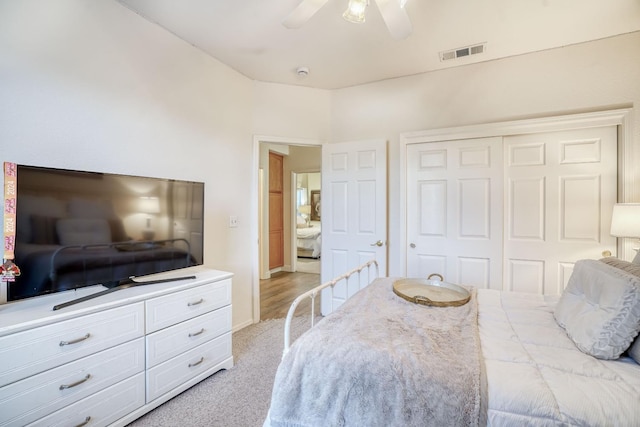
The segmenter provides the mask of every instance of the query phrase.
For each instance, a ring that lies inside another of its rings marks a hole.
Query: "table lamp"
[[[613,209],[611,229],[610,235],[617,237],[640,238],[640,203],[621,203],[614,205]]]
[[[636,239],[640,238],[640,203],[620,203],[614,205],[613,210],[610,234],[615,237],[631,238]],[[634,263],[637,261],[634,258]]]
[[[308,227],[310,220],[311,206],[309,205],[303,205],[299,206],[298,210],[303,218],[304,218]]]

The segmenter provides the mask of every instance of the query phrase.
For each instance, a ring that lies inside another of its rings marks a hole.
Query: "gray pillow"
[[[632,358],[639,364],[640,364],[640,338],[637,338],[631,346],[628,351],[628,355]]]
[[[634,275],[640,277],[640,264],[636,264],[614,257],[608,257],[600,259],[600,261],[624,271]]]
[[[640,330],[640,278],[624,271],[596,260],[581,260],[576,263],[573,272],[563,293],[555,309],[554,316],[557,322],[566,332],[580,350],[595,357],[603,359],[616,359],[627,349]]]
[[[17,231],[16,240],[20,242],[28,243],[32,242],[33,238],[31,227],[32,226],[31,215],[45,215],[54,218],[66,217],[66,208],[64,202],[55,198],[47,196],[40,197],[33,195],[21,195],[18,201],[17,226],[16,233]]]

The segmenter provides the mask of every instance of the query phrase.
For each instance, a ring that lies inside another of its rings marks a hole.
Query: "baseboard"
[[[255,323],[257,323],[259,322],[259,318],[257,322],[252,319],[250,319],[232,327],[232,332],[236,332],[246,327],[250,326]]]

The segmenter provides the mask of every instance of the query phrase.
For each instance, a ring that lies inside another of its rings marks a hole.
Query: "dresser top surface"
[[[104,291],[108,289],[100,285],[92,286],[45,296],[12,302],[0,306],[0,336],[54,323],[105,310],[137,302],[206,284],[231,278],[234,274],[198,266],[136,278],[136,281],[158,280],[176,278],[172,281],[132,287],[113,292],[57,310],[53,310],[53,306]],[[183,280],[178,279],[187,276],[195,276],[195,279]]]

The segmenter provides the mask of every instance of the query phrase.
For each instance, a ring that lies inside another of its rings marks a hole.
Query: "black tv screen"
[[[7,285],[7,299],[10,301],[97,284],[113,287],[129,278],[203,264],[203,235],[204,183],[177,180],[58,169],[21,165],[17,165],[17,192],[15,260],[22,274]]]

